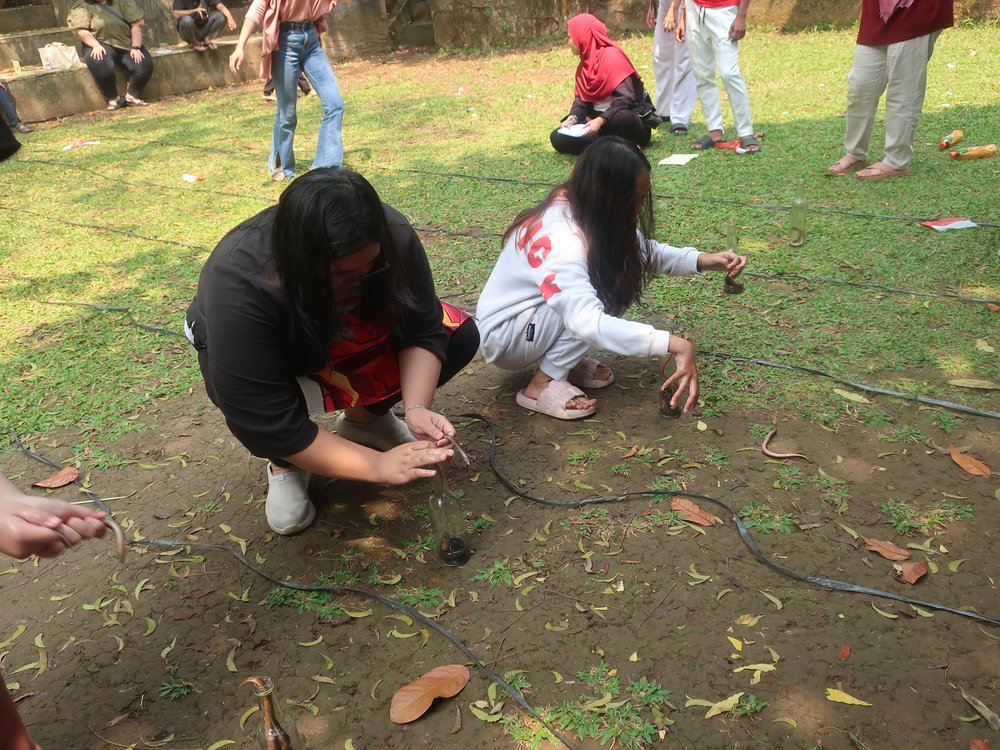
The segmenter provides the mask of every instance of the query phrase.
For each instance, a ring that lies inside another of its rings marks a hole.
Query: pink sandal
[[[603,362],[591,357],[586,357],[569,371],[567,379],[570,383],[580,388],[593,389],[600,389],[611,385],[615,379],[613,371],[608,367],[610,377],[604,380],[595,377],[596,372],[601,365],[607,366]]]
[[[857,179],[870,181],[875,180],[880,180],[894,177],[905,176],[911,174],[910,168],[896,169],[883,161],[879,161],[857,172],[855,176]]]
[[[528,398],[522,389],[517,395],[515,400],[519,405],[527,409],[563,420],[575,420],[587,417],[596,412],[596,407],[590,407],[582,409],[573,409],[567,408],[566,404],[573,399],[579,397],[586,397],[585,392],[565,381],[551,380],[536,399]]]

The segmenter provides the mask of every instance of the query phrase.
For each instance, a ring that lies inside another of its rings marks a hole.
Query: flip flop
[[[107,106],[107,111],[113,111],[127,107],[126,101],[124,97],[118,97],[115,101]]]
[[[856,173],[856,177],[861,180],[871,181],[903,176],[911,174],[910,168],[898,169],[893,168],[881,160]]]
[[[746,153],[756,153],[761,151],[761,145],[758,139],[752,135],[739,137],[739,144],[741,148],[745,150]]]
[[[687,135],[689,131],[688,127],[680,124],[672,125],[671,132],[674,136],[680,136]]]
[[[126,98],[124,103],[128,106],[135,107],[142,107],[149,106],[147,102],[143,100],[135,98],[131,99]]]
[[[698,151],[703,150],[713,150],[719,142],[712,138],[710,134],[706,134],[692,144],[691,148]]]
[[[611,385],[614,381],[614,374],[609,367],[610,376],[607,380],[602,380],[595,377],[595,373],[600,365],[605,364],[594,358],[590,357],[586,357],[569,371],[567,379],[571,384],[580,388],[593,389],[600,389]]]
[[[865,160],[854,157],[846,154],[829,167],[826,173],[827,176],[844,176],[861,169],[865,166]],[[854,160],[850,161],[845,162],[845,160]]]
[[[566,404],[573,398],[586,395],[583,391],[566,381],[560,381],[552,380],[543,390],[536,399],[528,398],[522,389],[516,396],[516,402],[524,408],[562,420],[575,420],[587,417],[596,412],[596,407],[591,407],[584,409],[567,409]]]

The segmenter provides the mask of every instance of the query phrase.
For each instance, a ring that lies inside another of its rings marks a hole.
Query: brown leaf
[[[991,476],[991,470],[986,464],[971,456],[960,453],[954,445],[949,445],[949,452],[954,462],[969,474],[976,476]]]
[[[838,659],[843,662],[848,660],[852,653],[851,646],[845,644],[840,650],[838,655]]]
[[[918,561],[900,562],[893,565],[894,574],[897,579],[912,585],[922,578],[928,571],[928,563],[923,560]]]
[[[968,750],[990,750],[990,747],[987,741],[982,739],[969,739],[968,742]]]
[[[392,697],[390,708],[390,720],[395,723],[402,724],[416,720],[426,712],[436,697],[448,698],[458,694],[469,683],[470,675],[468,668],[463,665],[452,664],[436,667],[398,690]]]
[[[987,308],[991,311],[996,312],[1000,311],[1000,305],[995,304],[991,303],[986,303]]]
[[[686,498],[680,497],[674,497],[672,501],[672,510],[678,513],[681,518],[692,523],[703,526],[715,526],[715,520],[711,514],[704,511],[696,504],[692,501]]]
[[[67,466],[50,476],[46,478],[33,483],[32,487],[47,488],[53,489],[63,487],[73,482],[79,476],[79,472],[75,467]]]
[[[877,553],[886,559],[894,561],[906,560],[911,557],[909,552],[889,542],[867,538],[863,538],[867,549]]]

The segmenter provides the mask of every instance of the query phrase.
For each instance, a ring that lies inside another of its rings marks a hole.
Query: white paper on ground
[[[666,165],[681,166],[685,165],[692,160],[701,155],[694,152],[694,154],[674,154],[659,161],[657,165]]]
[[[588,126],[586,123],[577,123],[566,127],[560,127],[557,132],[566,135],[574,137],[580,137],[586,134]]]

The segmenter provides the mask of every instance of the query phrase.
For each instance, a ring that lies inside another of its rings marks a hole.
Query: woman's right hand
[[[102,44],[98,44],[90,48],[90,54],[92,58],[97,61],[104,59],[106,51]]]
[[[561,122],[561,127],[569,127],[577,123],[577,117],[574,115],[570,115]]]
[[[435,475],[435,470],[425,468],[448,460],[455,454],[452,448],[441,448],[429,441],[417,441],[403,444],[381,454],[378,470],[378,482],[393,485],[405,484],[420,478],[427,478]]]
[[[229,66],[233,74],[238,74],[244,58],[244,51],[243,46],[238,44],[234,51],[229,58]]]
[[[675,363],[675,371],[662,385],[661,390],[673,386],[676,391],[671,401],[671,407],[676,408],[681,400],[683,392],[687,389],[688,395],[683,407],[683,413],[688,413],[697,403],[699,392],[698,372],[693,345],[685,339],[671,335],[668,348],[669,352],[674,355]]]

